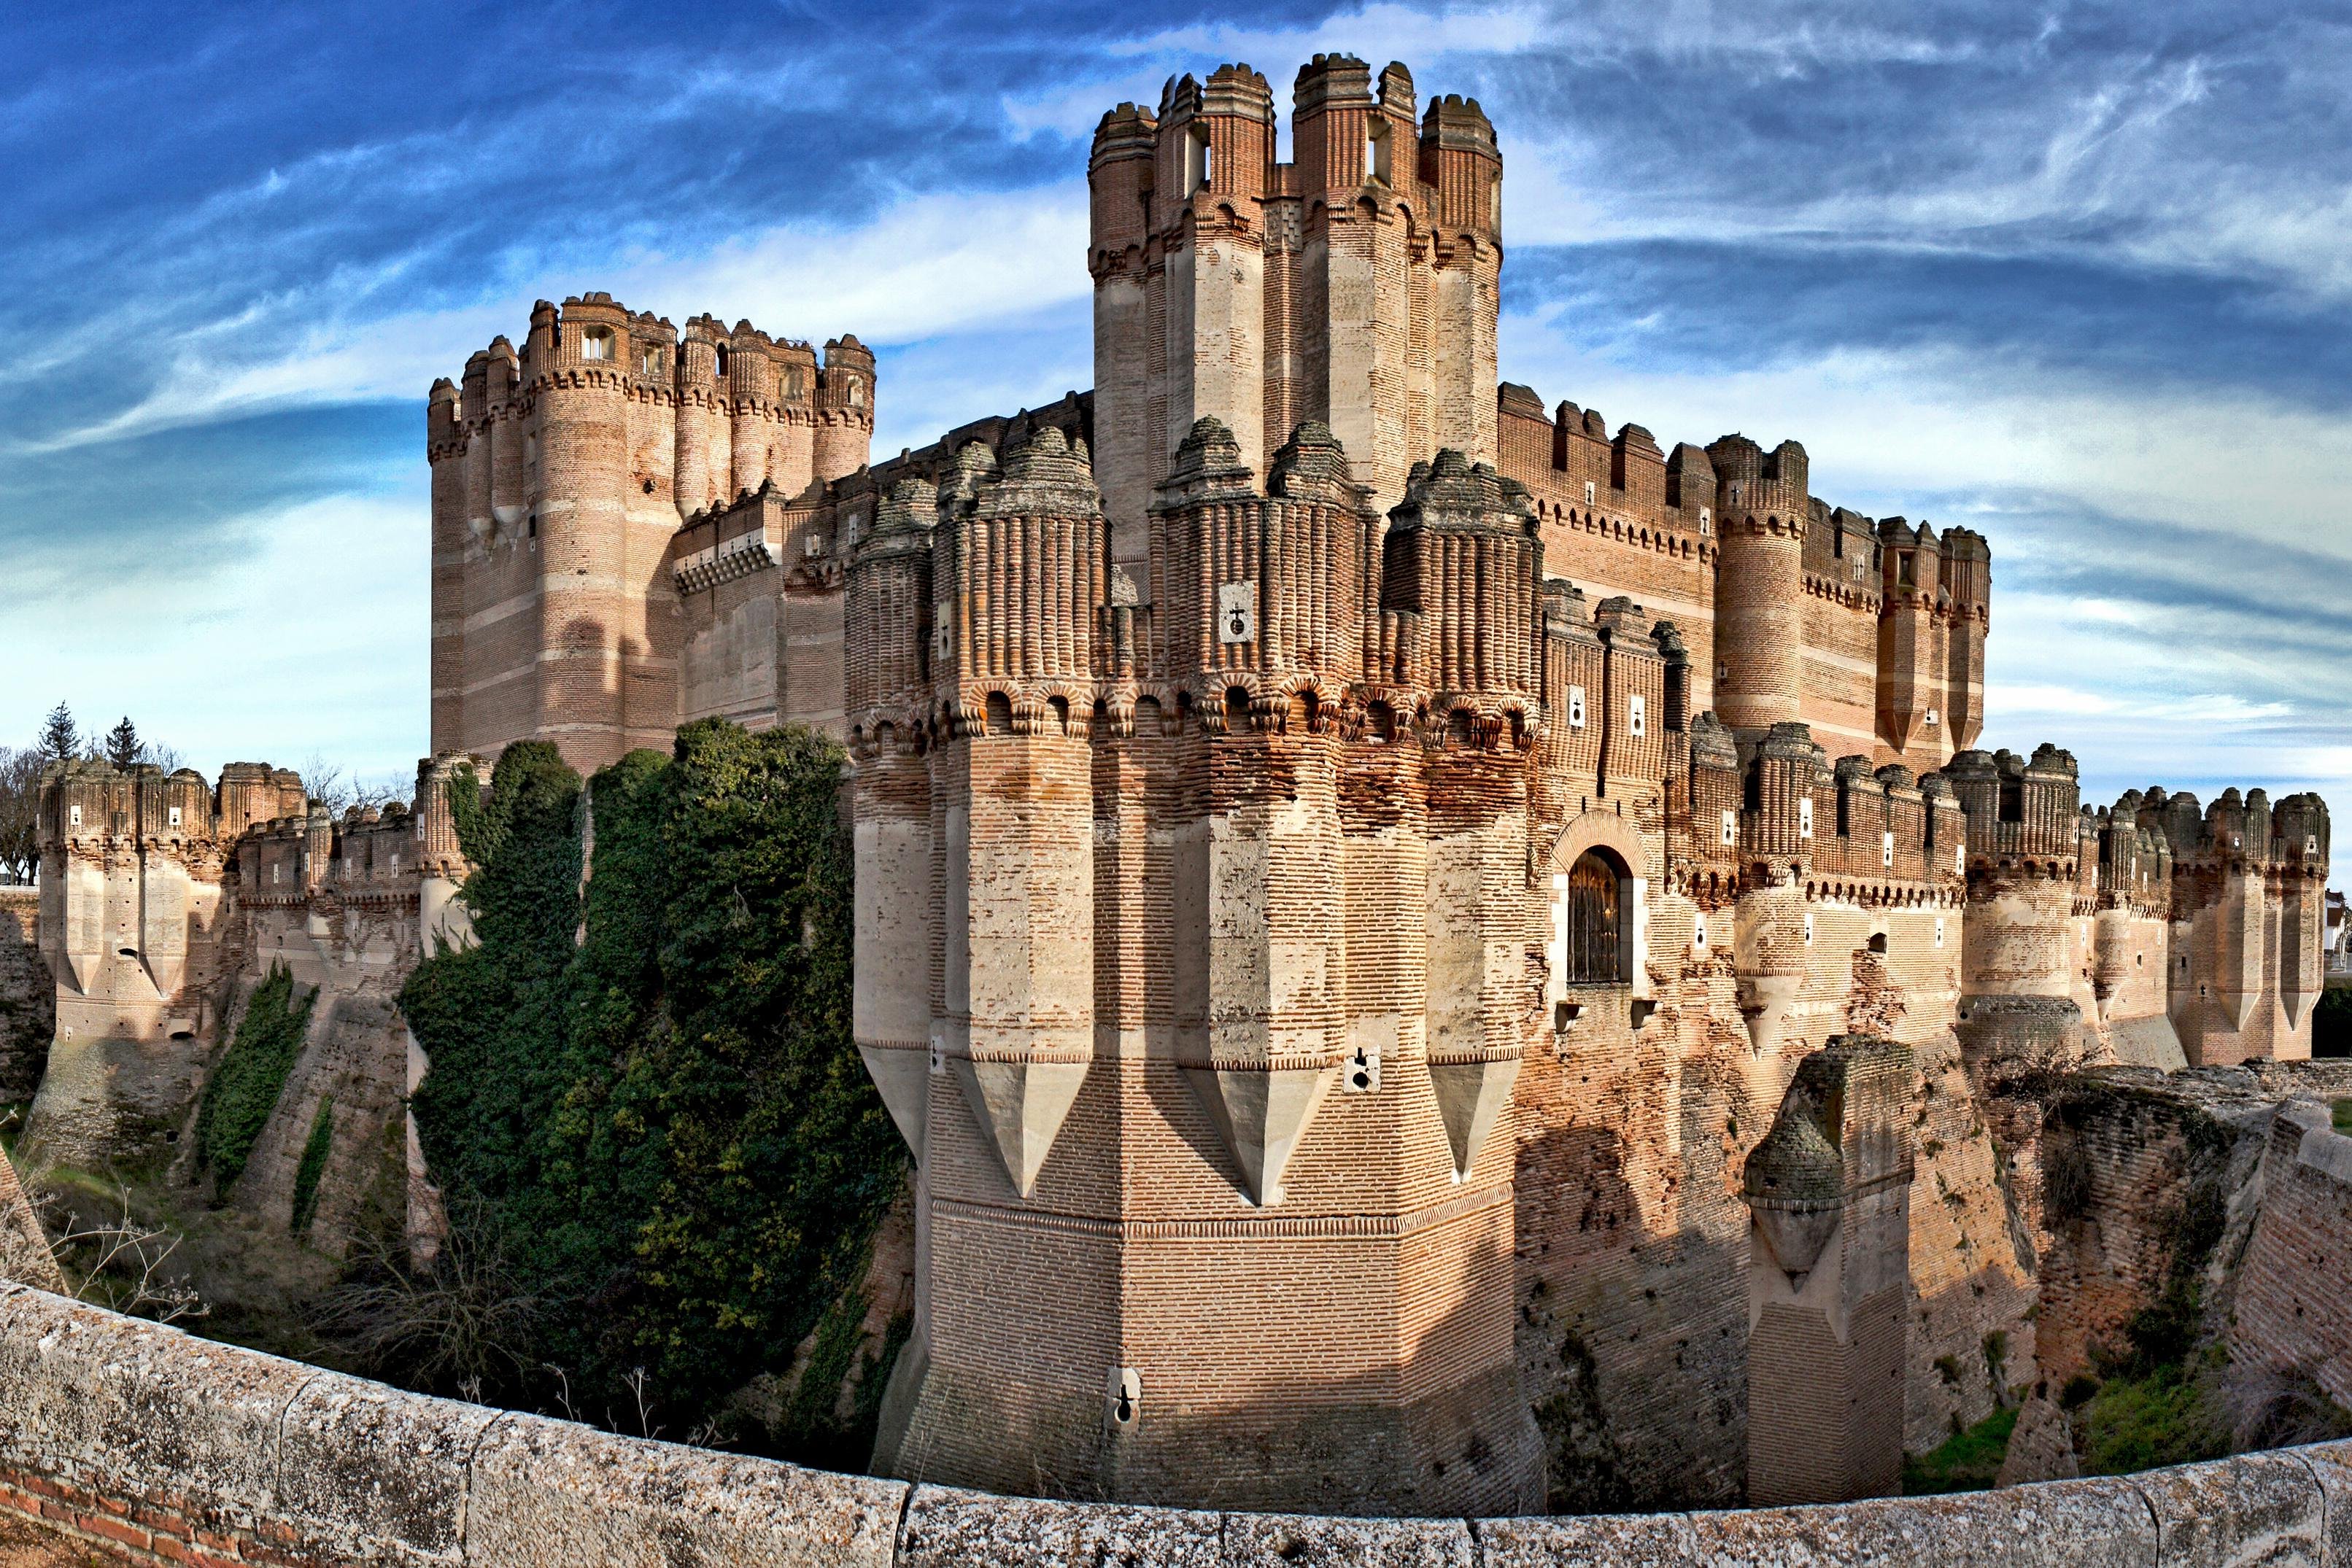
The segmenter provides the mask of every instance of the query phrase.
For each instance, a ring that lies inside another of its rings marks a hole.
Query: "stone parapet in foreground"
[[[2352,1564],[2352,1442],[2281,1450],[2126,1477],[1832,1506],[1680,1514],[1475,1520],[1370,1520],[1174,1511],[1014,1499],[846,1475],[604,1433],[575,1424],[426,1397],[122,1317],[20,1285],[0,1289],[0,1505],[122,1559],[180,1563],[464,1563],[511,1568],[718,1568],[724,1564],[1007,1568],[1236,1568],[1240,1564],[1507,1568],[1574,1564],[1853,1565]]]

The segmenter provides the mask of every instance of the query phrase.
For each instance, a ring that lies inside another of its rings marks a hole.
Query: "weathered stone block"
[[[1841,1505],[1693,1514],[1696,1560],[1716,1568],[1853,1568],[1916,1565],[1919,1568],[2105,1568],[2157,1563],[2157,1534],[2145,1502],[2127,1480],[2095,1479],[1938,1497],[1880,1500]]]
[[[898,1568],[1221,1568],[1221,1518],[1214,1513],[1134,1508],[1094,1507],[925,1486],[916,1489],[898,1540]]]
[[[278,1506],[316,1544],[367,1561],[458,1561],[465,1539],[468,1466],[484,1432],[502,1413],[485,1407],[408,1394],[356,1378],[326,1373],[306,1386],[285,1415]]]
[[[305,1385],[323,1375],[313,1369],[239,1348],[196,1340],[177,1331],[13,1285],[0,1294],[0,1465],[33,1475],[78,1475],[93,1490],[113,1495],[181,1498],[197,1521],[223,1529],[268,1513],[274,1505],[281,1418]]]
[[[465,1560],[486,1568],[576,1568],[582,1564],[660,1563],[670,1568],[715,1568],[740,1563],[790,1568],[887,1568],[908,1490],[905,1483],[809,1470],[793,1466],[623,1437],[533,1416],[512,1416],[488,1433],[472,1464]]]
[[[1303,1568],[1469,1568],[1476,1560],[1468,1525],[1459,1520],[1356,1519],[1293,1515],[1229,1514],[1224,1517],[1224,1563],[1231,1565]]]
[[[2129,1478],[2154,1511],[2160,1534],[2160,1561],[2167,1565],[2193,1564],[2197,1568],[2227,1568],[2253,1564],[2319,1564],[2323,1563],[2326,1500],[2310,1466],[2290,1453],[2272,1452],[2142,1473]]]
[[[1484,1568],[1679,1568],[1696,1560],[1696,1540],[1689,1516],[1682,1514],[1570,1516],[1481,1521],[1473,1523]]]
[[[2315,1445],[2290,1451],[2309,1466],[2321,1490],[2325,1522],[2324,1533],[2325,1561],[2333,1565],[2352,1564],[2352,1441]]]

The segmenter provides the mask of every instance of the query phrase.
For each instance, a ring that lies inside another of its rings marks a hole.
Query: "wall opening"
[[[1626,977],[1624,915],[1632,902],[1626,895],[1621,869],[1605,852],[1595,848],[1581,854],[1570,868],[1566,893],[1564,982],[1571,984],[1617,983]]]
[[[990,692],[985,698],[985,721],[987,733],[991,735],[1007,735],[1013,731],[1013,710],[1008,695],[1001,692]]]

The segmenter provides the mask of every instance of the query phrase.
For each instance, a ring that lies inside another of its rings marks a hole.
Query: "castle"
[[[536,308],[521,350],[501,340],[431,391],[433,760],[414,812],[328,821],[287,775],[59,772],[44,793],[41,937],[59,990],[59,1043],[28,1134],[94,1148],[159,1147],[190,1101],[223,972],[283,955],[334,970],[362,1000],[453,916],[445,780],[462,759],[537,737],[590,769],[705,715],[829,728],[851,751],[858,1050],[917,1159],[917,1322],[885,1408],[877,1467],[906,1477],[1024,1491],[1230,1507],[1440,1514],[1857,1495],[1887,1487],[1890,1463],[1986,1413],[2044,1343],[2076,1347],[2099,1301],[2041,1291],[2058,1239],[2041,1196],[2042,1084],[2087,1064],[2210,1065],[2309,1056],[2330,830],[2316,796],[2134,794],[2087,811],[2068,754],[1979,751],[1991,584],[1983,538],[1824,504],[1798,442],[1677,444],[1496,380],[1503,162],[1475,101],[1418,99],[1407,70],[1330,56],[1299,71],[1282,163],[1269,83],[1237,65],[1103,116],[1089,162],[1096,387],[870,465],[875,360],[848,335],[824,351],[697,317],[682,331],[594,294]]]

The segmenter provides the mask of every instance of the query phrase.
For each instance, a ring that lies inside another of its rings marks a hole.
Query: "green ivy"
[[[290,1228],[295,1236],[308,1235],[317,1207],[320,1183],[331,1153],[333,1125],[333,1097],[325,1095],[320,1101],[300,1157],[294,1185]]]
[[[502,754],[486,798],[468,774],[451,787],[459,841],[478,868],[463,893],[478,942],[424,962],[404,988],[401,1004],[431,1063],[413,1102],[429,1167],[444,1185],[478,1197],[532,1292],[551,1304],[519,1365],[562,1367],[568,1396],[587,1408],[628,1407],[622,1381],[644,1367],[658,1421],[683,1431],[755,1375],[787,1372],[796,1347],[862,1270],[873,1229],[903,1180],[905,1151],[861,1067],[850,1036],[851,857],[839,806],[843,752],[824,737],[794,726],[756,736],[715,719],[682,728],[671,758],[642,750],[599,772],[585,790],[551,747],[526,742]],[[530,1403],[552,1391],[520,1386],[493,1392]],[[592,875],[581,880],[583,836],[593,840]]]
[[[253,1146],[275,1108],[302,1046],[317,992],[298,998],[290,971],[278,963],[253,993],[229,1048],[207,1084],[199,1110],[196,1134],[200,1164],[213,1175],[215,1193],[225,1195],[243,1173]]]

